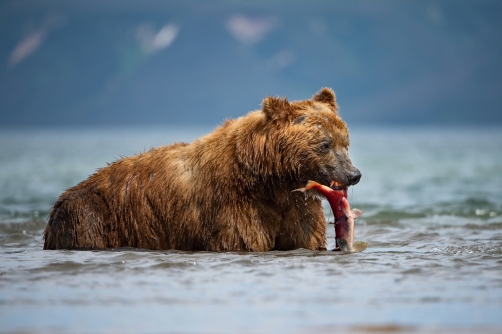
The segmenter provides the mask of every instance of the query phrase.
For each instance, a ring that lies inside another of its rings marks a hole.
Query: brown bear
[[[358,182],[362,174],[352,164],[348,156],[349,136],[347,126],[340,118],[334,92],[328,88],[323,88],[310,100],[289,102],[286,98],[266,97],[261,109],[234,120],[228,120],[214,131],[190,144],[181,143],[155,148],[143,153],[113,162],[62,194],[52,208],[44,235],[44,249],[92,249],[132,247],[156,250],[260,251],[297,249],[326,250],[326,223],[321,200],[292,190],[305,186],[307,180],[314,180],[325,185],[345,188]]]

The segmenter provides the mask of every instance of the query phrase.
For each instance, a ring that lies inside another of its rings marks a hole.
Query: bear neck
[[[283,156],[278,144],[276,132],[280,130],[277,126],[266,122],[260,110],[246,115],[244,126],[241,119],[227,121],[213,132],[201,138],[190,145],[196,152],[190,156],[197,157],[191,162],[196,166],[205,166],[204,170],[210,171],[210,175],[204,175],[201,181],[213,189],[225,188],[242,200],[251,200],[255,198],[262,198],[276,202],[287,201],[290,192],[304,185],[297,169],[290,167],[291,163]]]

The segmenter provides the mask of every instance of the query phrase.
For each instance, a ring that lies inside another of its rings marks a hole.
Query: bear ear
[[[334,111],[336,112],[338,108],[337,104],[336,103],[336,97],[334,92],[331,88],[324,87],[317,93],[313,96],[313,100],[319,102],[325,103],[331,106]]]
[[[262,105],[262,110],[266,115],[268,120],[275,120],[284,119],[288,117],[292,112],[292,108],[290,104],[286,98],[282,98],[270,96],[263,100]]]

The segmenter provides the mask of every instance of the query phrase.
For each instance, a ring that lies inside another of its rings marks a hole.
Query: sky
[[[322,87],[332,87],[336,93],[341,115],[347,122],[355,124],[439,124],[443,125],[502,124],[502,1],[380,1],[366,0],[344,1],[182,1],[61,1],[57,0],[17,1],[4,0],[0,4],[0,127],[133,126],[137,125],[218,124],[227,118],[235,118],[262,107],[260,102],[269,95],[286,97],[290,100],[308,99]]]

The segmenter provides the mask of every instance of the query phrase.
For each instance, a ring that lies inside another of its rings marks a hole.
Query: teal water
[[[286,332],[299,333],[364,332],[501,332],[502,325],[502,128],[372,128],[351,128],[351,158],[363,175],[360,184],[348,190],[351,204],[366,213],[356,221],[355,238],[370,244],[364,252],[349,255],[301,250],[263,253],[159,252],[131,249],[108,251],[43,251],[42,235],[49,209],[61,192],[117,158],[176,141],[190,141],[212,129],[167,128],[70,130],[0,130],[0,332],[57,333],[185,333]],[[333,246],[334,225],[328,225],[328,245]],[[332,214],[326,204],[326,217],[332,221]]]

